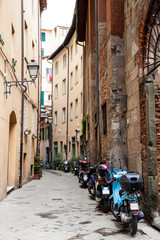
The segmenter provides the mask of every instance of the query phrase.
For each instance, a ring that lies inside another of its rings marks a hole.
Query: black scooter
[[[90,166],[89,171],[89,177],[88,186],[88,190],[92,197],[95,197],[96,195],[96,178],[97,174],[96,170],[98,166],[97,164],[95,165]]]

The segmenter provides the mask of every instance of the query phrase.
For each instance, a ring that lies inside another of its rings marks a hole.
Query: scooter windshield
[[[120,147],[118,146],[114,146],[110,151],[110,159],[109,164],[111,171],[112,169],[117,170],[122,169],[123,171],[127,170],[125,163],[125,161],[124,156]]]

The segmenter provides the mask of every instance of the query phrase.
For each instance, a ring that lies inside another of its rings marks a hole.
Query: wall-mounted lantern
[[[7,81],[6,75],[4,75],[5,77],[5,83],[4,81],[5,87],[5,93],[7,98],[7,94],[11,94],[11,87],[16,86],[16,87],[19,86],[23,86],[25,88],[24,91],[24,93],[27,89],[27,87],[23,84],[27,82],[27,83],[30,82],[34,83],[34,82],[38,75],[39,65],[34,61],[36,60],[30,60],[32,61],[27,64],[27,67],[31,80],[23,79],[23,81],[18,81],[18,80],[16,77],[16,81]],[[9,87],[9,91],[8,89]]]

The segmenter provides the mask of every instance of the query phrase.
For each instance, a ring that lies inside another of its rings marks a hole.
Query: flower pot
[[[34,174],[34,178],[35,180],[39,180],[40,178],[40,174]]]

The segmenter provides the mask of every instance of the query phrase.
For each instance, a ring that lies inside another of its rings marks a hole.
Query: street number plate
[[[110,190],[109,187],[102,187],[102,194],[104,194],[105,196],[105,194],[109,195],[110,194]]]
[[[139,210],[139,208],[138,203],[130,203],[130,209],[133,210]]]

